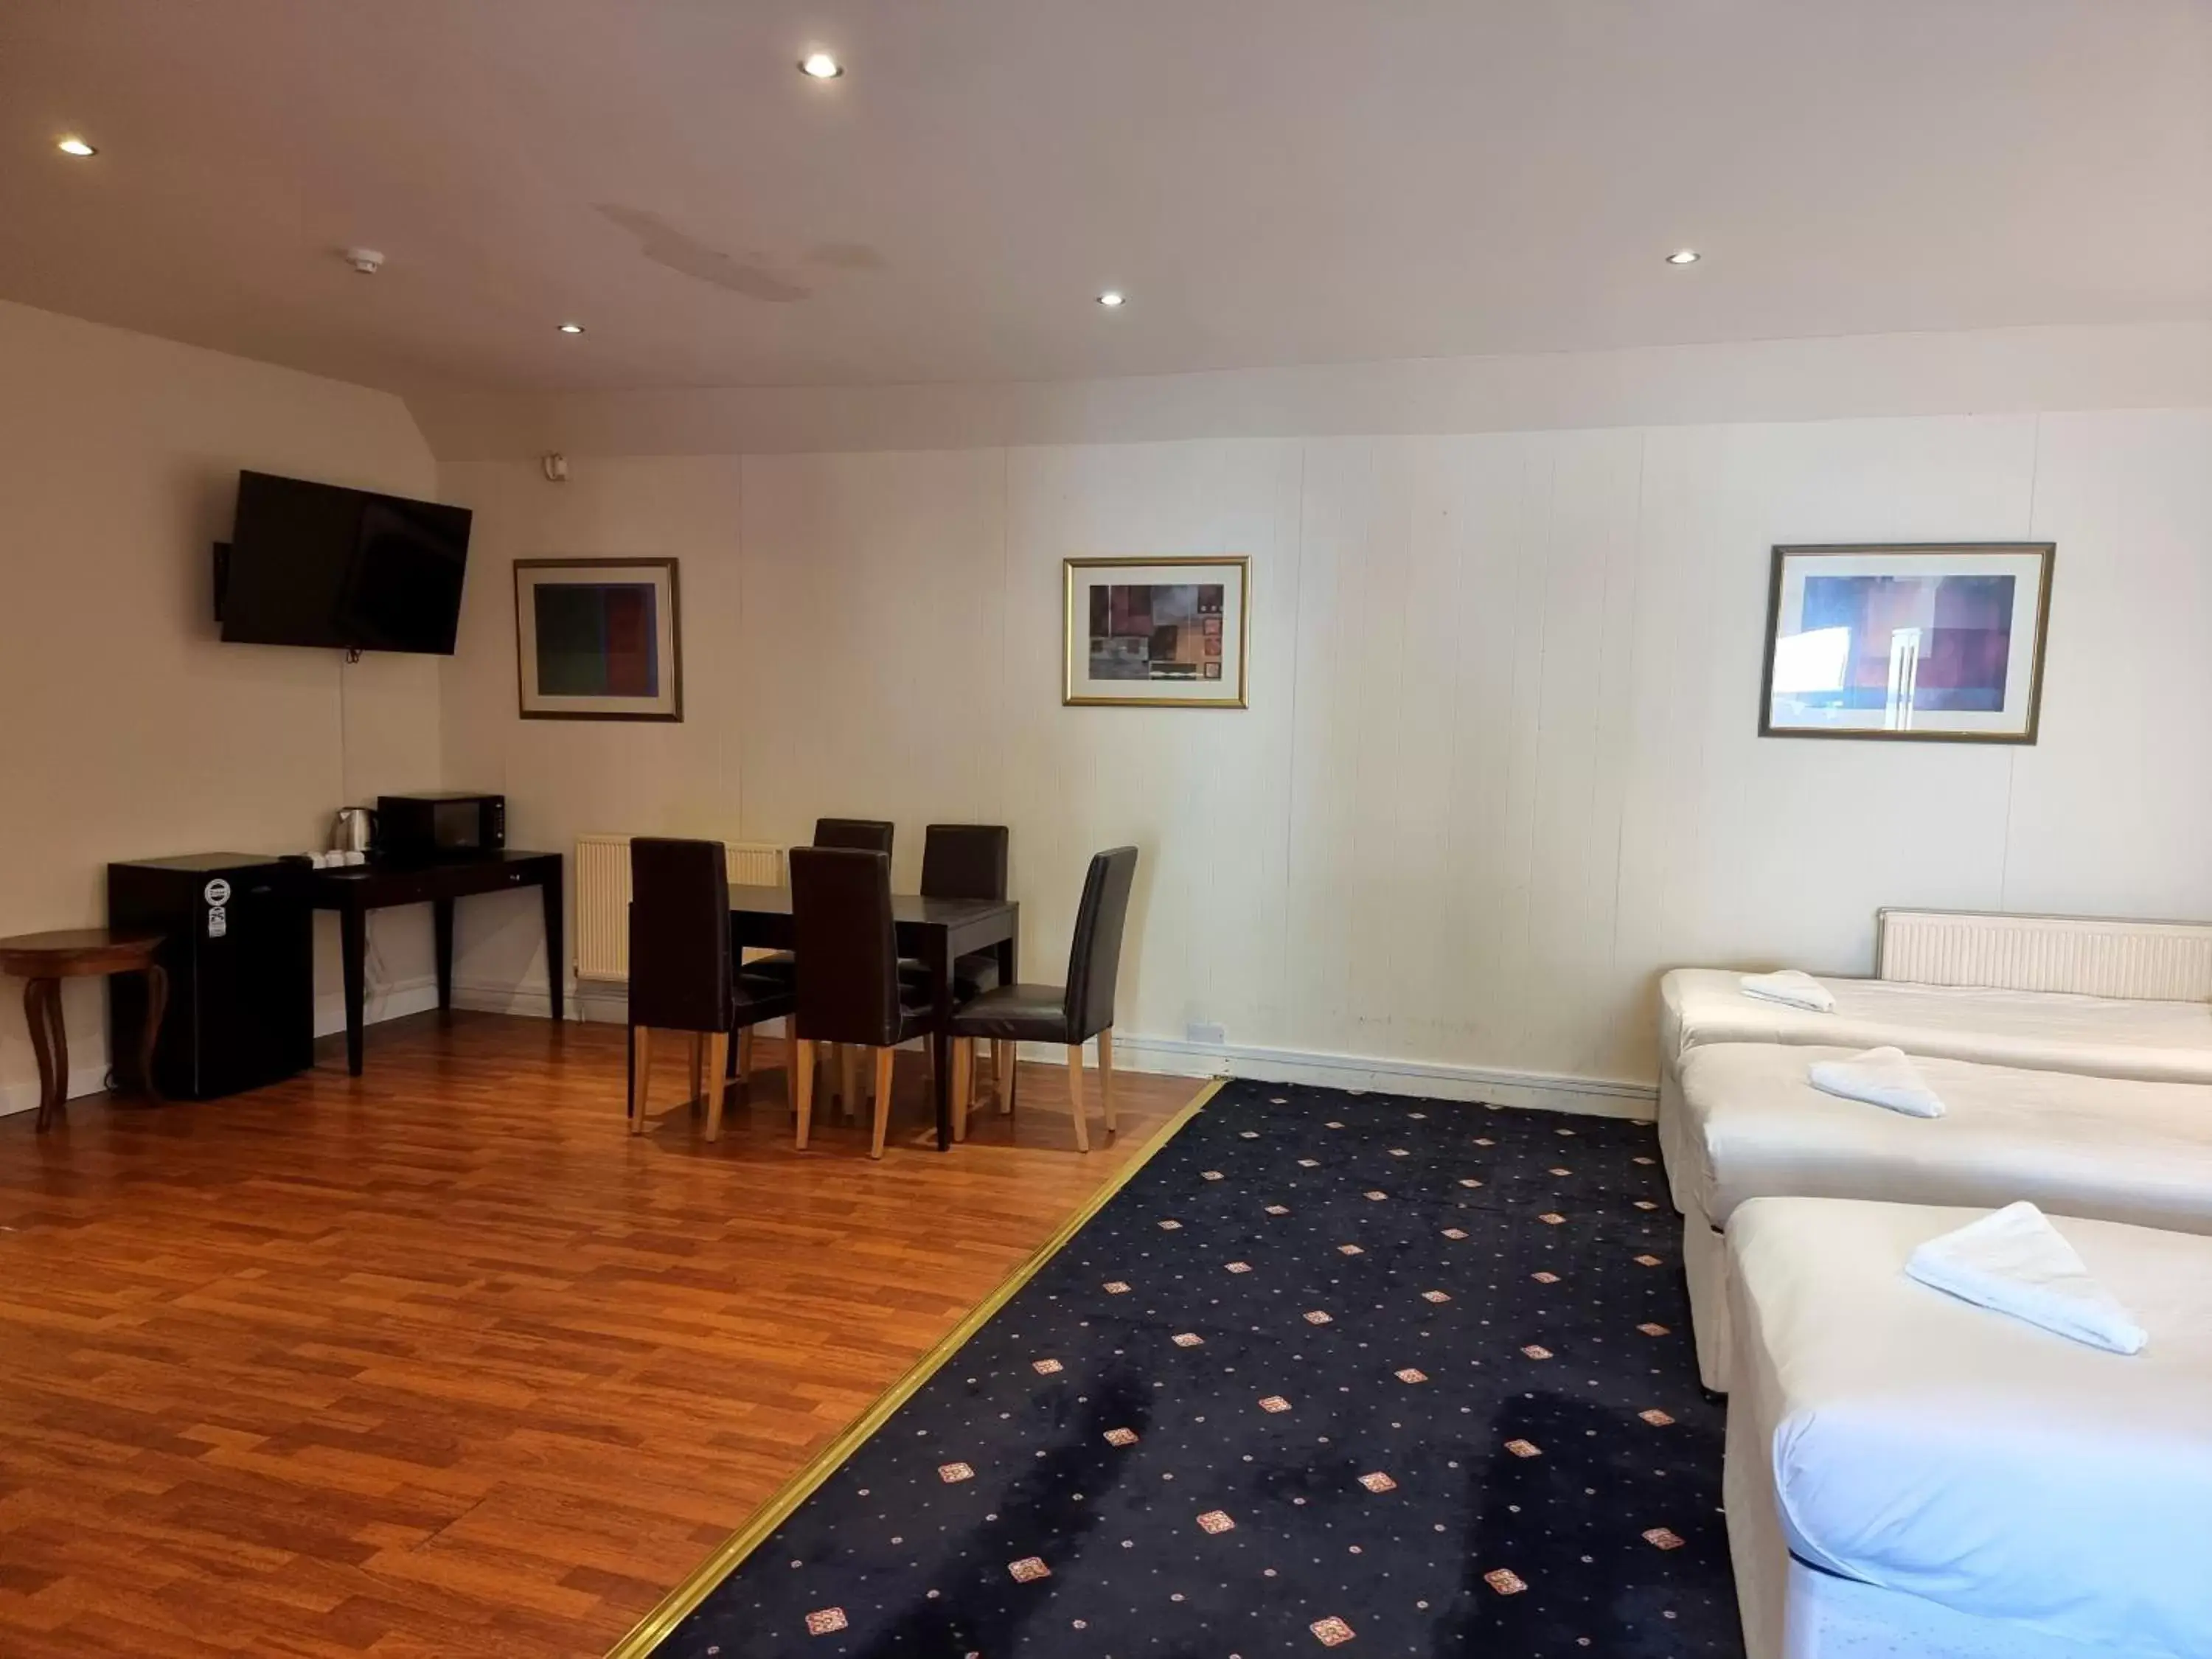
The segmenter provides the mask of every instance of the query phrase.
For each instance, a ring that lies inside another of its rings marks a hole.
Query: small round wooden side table
[[[163,936],[94,928],[58,931],[0,939],[0,973],[26,979],[25,1012],[40,1073],[41,1099],[34,1128],[43,1133],[65,1107],[70,1067],[58,982],[64,978],[141,971],[148,976],[148,1006],[140,1046],[139,1082],[148,1098],[160,1102],[153,1075],[154,1048],[167,998],[167,975],[155,957]]]

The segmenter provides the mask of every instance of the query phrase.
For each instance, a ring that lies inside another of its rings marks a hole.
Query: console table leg
[[[344,984],[348,1068],[351,1076],[361,1077],[363,1070],[363,1026],[364,1023],[366,930],[364,912],[349,906],[340,912],[342,965]]]
[[[452,1007],[453,988],[453,966],[455,906],[453,898],[439,898],[433,901],[435,965],[439,1008],[441,1013],[450,1013]]]
[[[566,963],[563,944],[563,884],[557,872],[554,878],[542,886],[544,929],[548,960],[548,988],[550,1017],[556,1023],[563,1020]]]

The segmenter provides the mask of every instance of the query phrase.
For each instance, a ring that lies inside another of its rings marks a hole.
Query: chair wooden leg
[[[879,1160],[883,1156],[891,1101],[895,1057],[895,1048],[886,1046],[876,1049],[875,1096],[871,1157]]]
[[[993,1042],[993,1067],[994,1086],[1001,1115],[1011,1114],[1013,1109],[1013,1071],[1018,1063],[1018,1050],[1011,1041],[995,1038]]]
[[[640,1025],[633,1028],[635,1051],[635,1075],[632,1107],[629,1127],[630,1134],[641,1134],[644,1129],[649,1089],[651,1055],[651,1028]]]
[[[801,1151],[807,1149],[813,1103],[814,1063],[813,1044],[794,1035],[791,1039],[794,1057],[792,1074],[794,1079],[797,1121],[796,1133],[796,1148]]]
[[[747,1026],[740,1029],[737,1035],[735,1047],[736,1077],[742,1082],[749,1082],[752,1059],[753,1028]]]
[[[1083,1048],[1079,1043],[1067,1046],[1067,1071],[1076,1141],[1079,1151],[1087,1153],[1090,1150],[1083,1083],[1084,1063]]]
[[[715,1031],[704,1039],[707,1053],[705,1073],[708,1093],[706,1139],[710,1142],[718,1141],[720,1134],[727,1083],[725,1073],[731,1039],[729,1033]]]
[[[975,1055],[974,1039],[954,1038],[951,1097],[954,1140],[965,1141],[968,1136],[968,1123],[971,1103],[970,1091]]]
[[[840,1097],[848,1121],[857,1121],[860,1108],[857,1094],[858,1055],[854,1044],[841,1043],[837,1047]]]
[[[1113,1061],[1113,1034],[1110,1027],[1101,1030],[1097,1036],[1101,1090],[1105,1127],[1109,1139],[1117,1133]]]
[[[706,1033],[694,1032],[690,1036],[690,1100],[695,1112],[703,1102],[704,1093],[702,1072],[703,1053],[706,1044]]]

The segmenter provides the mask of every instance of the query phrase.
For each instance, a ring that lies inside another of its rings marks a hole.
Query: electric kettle
[[[331,850],[366,855],[372,848],[374,841],[376,814],[372,808],[349,805],[336,813],[331,834]]]

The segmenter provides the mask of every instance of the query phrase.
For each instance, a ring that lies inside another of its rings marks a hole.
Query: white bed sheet
[[[1917,1057],[1946,1057],[2022,1068],[2146,1080],[2212,1083],[2212,1005],[1923,985],[1875,980],[1822,978],[1838,1005],[1834,1013],[1820,1014],[1754,999],[1741,992],[1740,973],[1684,968],[1662,976],[1662,1054],[1669,1060],[1701,1044],[1723,1042],[1826,1045],[1856,1050],[1890,1043]]]
[[[1807,1079],[1810,1065],[1855,1051],[1826,1047],[1728,1043],[1698,1046],[1681,1057],[1679,1072],[1680,1121],[1675,1147],[1685,1205],[1724,1227],[1741,1202],[1759,1196],[1838,1197],[1992,1207],[2025,1198],[2055,1213],[2212,1234],[2212,1085],[2146,1082],[1918,1058],[1917,1066],[1948,1109],[1943,1118],[1922,1120],[1820,1092]]]
[[[1791,1557],[1780,1528],[1769,1453],[1773,1429],[1739,1400],[1731,1402],[1723,1482],[1728,1533],[1748,1659],[2166,1659],[2163,1655],[2063,1638],[2009,1621],[1962,1613],[1930,1601],[1818,1571]]]
[[[1968,1618],[2021,1626],[2023,1650],[2075,1643],[2092,1651],[2186,1657],[2212,1652],[2212,1240],[2098,1221],[2057,1219],[2094,1274],[2145,1322],[2152,1341],[2140,1356],[2113,1355],[1955,1300],[1902,1277],[1915,1245],[1982,1212],[1836,1200],[1765,1198],[1743,1204],[1729,1229],[1739,1330],[1741,1386],[1730,1407],[1762,1431],[1760,1443],[1730,1445],[1733,1464],[1766,1450],[1781,1541],[1811,1566]],[[1767,1560],[1744,1607],[1759,1653],[1790,1620],[1771,1605],[1775,1572]],[[1738,1502],[1750,1483],[1739,1466],[1730,1474]]]
[[[2166,1659],[2164,1655],[2068,1639],[2007,1620],[1972,1616],[1929,1601],[1813,1569],[1790,1555],[1778,1513],[1771,1455],[1774,1424],[1753,1408],[1747,1389],[1730,1401],[1723,1482],[1727,1526],[1747,1659]]]

